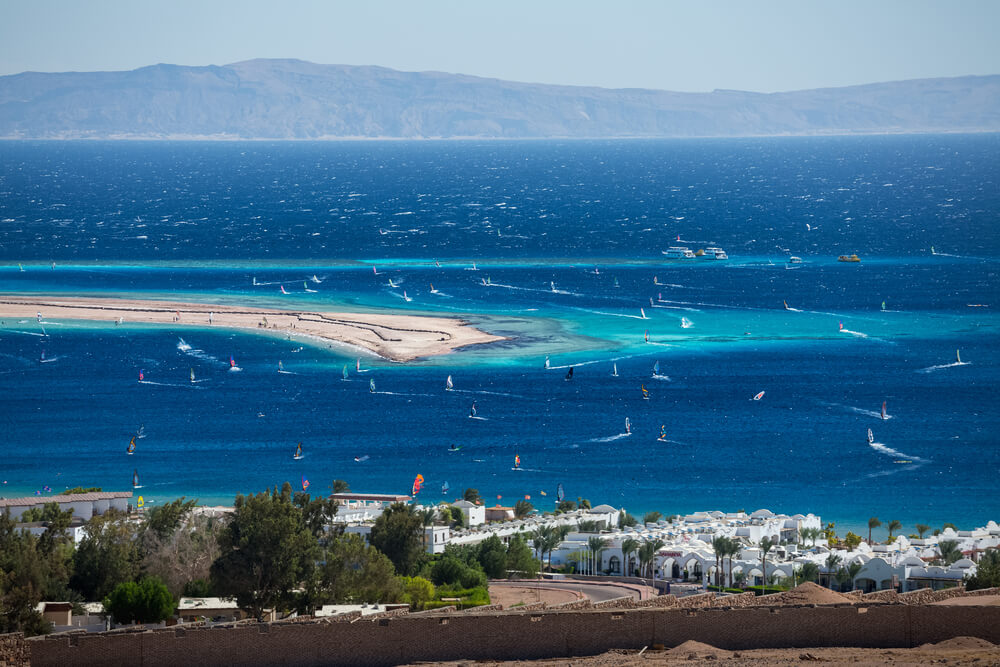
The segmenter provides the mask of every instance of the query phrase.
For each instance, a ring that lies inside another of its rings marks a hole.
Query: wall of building
[[[633,609],[416,615],[349,622],[322,621],[285,624],[251,624],[225,628],[170,628],[152,631],[69,635],[28,640],[31,663],[37,667],[61,665],[131,665],[153,667],[190,663],[194,657],[200,665],[390,665],[416,661],[532,659],[596,654],[615,648],[636,649],[656,643],[674,646],[691,639],[726,649],[816,647],[820,646],[909,647],[962,635],[976,636],[1000,644],[1000,607],[880,605],[866,606],[749,608],[745,609]]]

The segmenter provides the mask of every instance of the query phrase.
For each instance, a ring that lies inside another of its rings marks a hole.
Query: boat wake
[[[612,313],[581,308],[574,308],[577,310],[594,314],[613,317],[643,320],[647,320],[650,318],[639,315],[634,315],[618,313]]]
[[[224,361],[207,353],[203,350],[198,348],[194,348],[183,339],[179,339],[177,346],[178,350],[186,355],[212,364],[216,364],[220,366],[228,366],[227,362]]]
[[[868,444],[872,449],[884,455],[892,457],[897,460],[905,460],[922,463],[926,463],[928,461],[923,458],[901,452],[878,442],[872,442]]]
[[[43,358],[38,361],[41,363],[51,363],[63,358],[62,356],[54,356],[56,357]]]
[[[199,387],[194,387],[190,384],[184,384],[164,383],[153,381],[141,380],[137,383],[139,384],[168,387],[179,388],[183,388],[188,387],[197,388]]]
[[[232,366],[229,368],[229,372],[241,372],[243,369],[240,367],[236,366]]]
[[[699,309],[689,307],[679,306],[670,306],[666,305],[652,304],[651,307],[654,308],[668,309],[684,311],[691,312],[704,312]]]
[[[829,407],[841,408],[852,412],[881,420],[883,415],[878,411],[872,410],[841,404],[818,401],[819,404]],[[892,415],[885,415],[886,420],[891,419]]]
[[[959,366],[971,365],[971,362],[951,362],[953,363],[946,364],[936,365],[921,369],[920,369],[915,372],[924,373],[928,373]]]
[[[41,337],[47,337],[47,333],[41,333],[24,331],[20,330],[7,330],[11,333],[15,333],[34,336]]]
[[[843,328],[845,329],[840,329],[840,333],[849,334],[861,338],[868,338],[867,334],[850,330]]]
[[[653,374],[650,378],[654,380],[665,381],[671,381],[669,376],[664,375],[660,374]]]
[[[487,418],[476,415],[469,415],[469,418],[475,420],[486,421],[489,419]]]
[[[618,433],[620,434],[600,438],[596,438],[588,440],[587,442],[600,443],[610,442],[629,437],[633,434],[630,433]]]
[[[521,399],[527,398],[523,396],[501,392],[496,392],[484,390],[451,389],[451,391],[458,393],[476,394],[509,397]]]

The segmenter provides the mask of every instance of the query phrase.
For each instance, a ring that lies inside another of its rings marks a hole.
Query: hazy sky
[[[1000,0],[783,0],[768,2],[745,0],[636,1],[540,0],[352,0],[282,1],[238,0],[0,0],[0,74],[34,71],[125,70],[162,62],[189,65],[224,64],[254,58],[291,57],[322,63],[383,66],[410,71],[435,70],[531,82],[698,91],[726,88],[767,92],[928,77],[1000,73]]]

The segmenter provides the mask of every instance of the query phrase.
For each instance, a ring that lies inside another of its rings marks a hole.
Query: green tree
[[[949,528],[953,530],[953,531],[957,531],[957,528],[955,524],[950,522],[946,522],[948,523],[944,523],[942,527],[942,531]]]
[[[19,528],[12,518],[8,507],[0,515],[0,633],[22,632],[29,636],[48,633],[51,629],[51,624],[43,619],[34,607],[43,599],[43,590],[48,584],[43,557],[38,548],[38,539],[33,535]]]
[[[369,540],[370,544],[388,557],[392,562],[397,572],[403,575],[413,574],[419,569],[423,555],[422,542],[423,526],[421,517],[416,513],[413,507],[399,503],[393,503],[376,520],[370,532]]]
[[[929,531],[931,527],[929,525],[917,523],[915,526],[920,539],[923,539],[925,533]]]
[[[661,512],[655,511],[645,513],[643,519],[643,524],[656,523],[662,516]]]
[[[503,543],[497,535],[492,535],[478,544],[476,558],[483,570],[490,579],[502,579],[507,577],[506,549]]]
[[[591,556],[590,565],[590,574],[595,575],[600,571],[601,555],[608,545],[607,541],[597,536],[593,536],[588,539],[588,550]]]
[[[945,565],[949,565],[959,560],[962,556],[959,546],[959,542],[956,540],[942,540],[937,544],[940,555],[940,560],[944,562]]]
[[[463,499],[471,503],[477,504],[481,504],[482,500],[479,493],[477,489],[473,488],[467,488],[463,494]]]
[[[767,582],[767,572],[766,568],[767,564],[766,557],[769,552],[777,545],[777,541],[773,541],[768,537],[764,537],[761,541],[759,545],[761,557],[762,573],[762,581]]]
[[[882,522],[876,517],[871,517],[868,521],[868,525],[869,531],[867,544],[872,545],[872,530],[881,526]]]
[[[585,533],[596,533],[600,531],[600,526],[598,521],[594,520],[585,520],[579,522],[576,527],[578,532]]]
[[[539,563],[533,556],[531,549],[520,535],[515,535],[509,541],[507,547],[506,562],[509,578],[523,578],[528,579],[535,578],[539,571]]]
[[[976,574],[970,577],[966,580],[966,589],[970,591],[988,588],[1000,587],[1000,550],[993,548],[986,551],[980,559],[977,565]]]
[[[894,531],[901,529],[902,525],[900,521],[896,520],[892,520],[887,524],[888,536],[890,543],[893,536]]]
[[[187,517],[197,504],[197,500],[186,501],[185,496],[163,505],[159,505],[148,512],[144,527],[147,531],[151,531],[161,538],[166,538],[173,534],[184,522]]]
[[[724,559],[726,551],[728,547],[728,538],[725,536],[719,535],[712,538],[712,542],[711,542],[716,562],[716,586],[722,586],[722,570],[721,561]]]
[[[293,503],[301,512],[303,525],[317,540],[329,534],[329,528],[337,512],[338,506],[337,501],[319,496],[315,497],[303,492],[294,492]],[[335,532],[339,535],[339,530]]]
[[[846,570],[849,576],[848,580],[851,584],[850,590],[854,591],[854,583],[855,579],[860,572],[863,568],[863,564],[859,562],[855,561],[846,566]]]
[[[622,558],[622,574],[625,576],[632,576],[633,573],[629,570],[630,555],[638,551],[640,544],[638,540],[634,538],[628,537],[623,539],[621,544]]]
[[[659,538],[654,540],[645,542],[639,547],[638,556],[640,563],[640,567],[643,572],[643,576],[647,576],[655,580],[655,559],[658,551],[664,546],[665,542]]]
[[[107,596],[118,584],[134,580],[139,576],[141,555],[137,538],[137,528],[124,514],[114,511],[109,511],[103,515],[92,517],[85,527],[85,536],[78,546],[74,555],[73,574],[69,585],[87,600],[100,600]]]
[[[434,598],[435,592],[434,585],[429,581],[421,577],[403,577],[404,598],[410,603],[412,610],[419,610],[423,609],[426,603]]]
[[[348,482],[344,480],[338,479],[334,479],[331,485],[331,489],[334,494],[346,493],[350,492],[350,486]]]
[[[823,534],[827,541],[828,546],[834,545],[838,542],[838,538],[836,534],[835,527],[835,523],[831,522],[828,522],[825,527],[821,530],[821,534]]]
[[[515,503],[514,510],[515,517],[518,519],[522,519],[526,517],[534,511],[533,505],[528,500],[520,500]]]
[[[363,538],[356,534],[345,534],[329,541],[322,554],[322,563],[319,569],[319,589],[316,593],[314,604],[350,604],[394,602],[400,600],[403,593],[401,580],[396,576],[392,563],[386,556],[373,547],[365,543]]]
[[[115,588],[104,600],[104,606],[117,623],[157,623],[173,616],[175,609],[175,601],[165,585],[156,577],[146,577],[137,583],[131,581],[118,584]]]
[[[840,567],[834,575],[838,584],[838,590],[843,591],[852,578],[846,567]]]
[[[619,528],[632,527],[636,526],[638,524],[638,520],[632,515],[627,512],[622,511],[619,516]]]
[[[455,507],[451,505],[450,510],[451,519],[453,523],[453,527],[461,528],[464,527],[465,518],[463,513],[460,508]]]
[[[564,500],[559,502],[557,506],[557,512],[569,512],[575,510],[577,506],[575,502],[570,500]]]
[[[727,539],[725,554],[728,558],[729,562],[729,580],[730,588],[733,584],[733,565],[732,560],[734,556],[739,554],[742,548],[742,546],[739,540],[735,538]]]
[[[462,560],[452,555],[446,554],[433,563],[430,573],[430,580],[437,586],[456,586],[466,589],[487,585],[487,578],[484,572],[476,567],[471,566]]]
[[[591,504],[589,500],[584,498],[578,497],[577,502],[581,509],[591,509]]]
[[[861,541],[861,537],[853,532],[849,531],[844,539],[844,546],[849,550],[853,550],[860,545]]]
[[[70,495],[83,494],[102,491],[102,487],[81,487],[79,486],[63,491],[61,495]]]
[[[819,566],[813,562],[805,562],[799,570],[799,577],[802,582],[808,582],[806,581],[817,582],[820,574]]]
[[[306,525],[301,508],[293,503],[290,484],[285,483],[280,492],[276,488],[271,491],[248,496],[238,495],[235,500],[235,509],[228,524],[219,536],[220,555],[211,566],[212,586],[221,594],[234,596],[241,608],[249,610],[256,618],[262,619],[265,611],[289,600],[293,589],[309,578],[312,573],[318,551],[317,538]]]
[[[833,581],[835,572],[842,561],[842,557],[831,552],[826,558],[825,565],[828,581],[828,587],[832,589],[833,587]]]

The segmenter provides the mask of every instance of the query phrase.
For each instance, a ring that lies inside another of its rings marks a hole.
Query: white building
[[[73,517],[78,517],[86,521],[96,515],[100,515],[112,509],[122,512],[127,512],[131,510],[130,500],[134,494],[130,491],[125,492],[92,492],[66,495],[25,497],[8,499],[0,499],[0,513],[9,508],[12,519],[17,520],[24,512],[34,508],[40,508],[49,503],[57,503],[62,511],[73,509]]]

